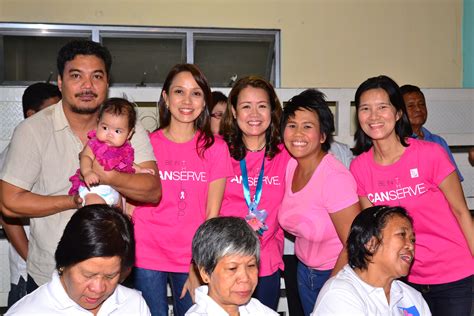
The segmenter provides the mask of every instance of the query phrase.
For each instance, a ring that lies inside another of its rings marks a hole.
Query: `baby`
[[[136,121],[136,114],[134,106],[127,100],[120,98],[110,98],[104,102],[99,111],[97,130],[93,130],[88,133],[89,140],[80,154],[80,167],[73,176],[68,179],[72,182],[72,186],[69,191],[69,195],[79,194],[83,201],[83,205],[97,204],[120,205],[120,194],[109,185],[99,185],[100,181],[99,177],[93,170],[93,161],[97,160],[100,165],[107,171],[114,170],[127,173],[149,173],[154,174],[154,170],[141,168],[137,165],[133,163],[134,159],[134,151],[129,141],[133,134]]]

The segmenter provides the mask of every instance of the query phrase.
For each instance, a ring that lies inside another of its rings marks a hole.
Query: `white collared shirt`
[[[383,316],[408,315],[431,316],[431,313],[427,304],[420,293],[413,288],[398,280],[394,280],[391,285],[390,294],[390,305],[387,301],[383,288],[374,287],[362,281],[350,266],[346,265],[337,275],[326,282],[319,294],[315,307],[311,316],[322,316],[329,315],[333,316],[342,315],[351,315],[355,316],[364,315],[378,315]]]
[[[93,315],[91,312],[81,307],[69,297],[61,283],[57,271],[55,271],[50,282],[41,286],[36,290],[30,294],[24,297],[10,308],[5,315]],[[135,315],[146,316],[151,315],[149,309],[140,293],[136,290],[130,289],[119,284],[114,292],[104,302],[98,311],[97,316],[112,315]]]
[[[228,316],[228,313],[220,306],[210,297],[208,295],[208,286],[204,285],[199,287],[195,291],[195,299],[196,303],[186,312],[185,316],[203,316],[207,315],[212,316]],[[240,316],[270,316],[274,315],[276,316],[280,315],[268,307],[259,302],[257,299],[252,298],[246,305],[239,306],[239,310]]]
[[[66,195],[71,185],[69,177],[75,173],[79,167],[79,154],[84,147],[79,138],[72,130],[64,112],[62,101],[43,110],[21,122],[15,129],[9,147],[4,165],[0,172],[0,179],[19,188],[41,195],[48,196]],[[55,267],[54,254],[65,227],[76,210],[72,209],[45,216],[30,219],[30,236],[28,248],[27,269],[29,274],[38,285],[42,285],[48,282]],[[131,142],[135,152],[135,163],[139,164],[143,162],[156,160],[147,133],[138,121]]]

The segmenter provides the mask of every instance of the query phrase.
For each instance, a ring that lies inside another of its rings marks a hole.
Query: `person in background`
[[[407,279],[410,285],[421,292],[434,315],[450,316],[469,315],[471,310],[474,267],[474,222],[468,209],[460,182],[454,167],[445,150],[438,144],[410,138],[412,131],[406,112],[404,101],[397,84],[389,77],[383,75],[365,80],[358,88],[355,95],[355,100],[358,122],[355,138],[356,143],[355,152],[362,153],[353,160],[350,169],[358,185],[358,194],[362,209],[375,205],[401,206],[405,208],[413,219],[417,255]]]
[[[419,87],[412,85],[404,85],[400,87],[400,91],[403,97],[405,104],[407,113],[413,132],[412,137],[418,139],[436,143],[442,146],[446,151],[450,159],[456,168],[456,171],[461,182],[464,180],[457,166],[454,158],[447,142],[440,136],[432,133],[423,126],[427,120],[427,110],[426,101],[423,93]]]
[[[222,138],[215,138],[210,129],[210,115],[206,105],[211,102],[211,92],[206,78],[199,68],[192,64],[177,64],[170,70],[163,85],[159,106],[160,114],[160,128],[149,135],[158,162],[164,195],[158,204],[138,206],[133,212],[133,217],[136,239],[135,287],[141,291],[153,315],[168,316],[167,282],[171,282],[174,316],[181,316],[191,307],[195,289],[200,285],[191,260],[191,243],[195,232],[206,219],[218,216],[226,183],[226,178],[232,174],[229,152]]]
[[[279,126],[282,111],[280,103],[272,85],[261,77],[249,76],[240,79],[235,83],[229,95],[229,101],[223,119],[220,132],[227,144],[232,158],[233,176],[228,178],[220,215],[244,218],[260,236],[260,251],[261,255],[258,285],[254,293],[254,297],[267,306],[276,311],[280,295],[280,270],[283,270],[283,231],[278,223],[277,218],[284,192],[286,166],[290,157],[281,142]]]
[[[349,146],[343,143],[333,140],[330,145],[329,151],[328,152],[332,154],[348,169],[349,169],[351,162],[352,161],[354,157],[352,151],[351,151]]]
[[[472,167],[473,165],[474,167],[474,147],[471,147],[469,150],[468,155],[468,159]]]
[[[421,293],[397,279],[407,275],[415,254],[415,236],[413,230],[413,220],[402,207],[375,206],[366,209],[357,216],[352,224],[347,242],[348,256],[349,263],[334,277],[323,286],[311,316],[351,315],[355,316],[376,315],[407,315],[430,316],[431,312]]]
[[[28,249],[29,223],[27,219],[8,218],[0,215],[0,222],[5,232],[10,243],[9,248],[10,284],[10,290],[8,295],[7,306],[10,307],[21,298],[26,295],[26,283],[27,277],[26,264],[26,260]],[[60,101],[61,97],[61,93],[57,86],[49,83],[38,82],[27,87],[24,92],[22,98],[22,104],[23,114],[25,119],[29,117],[43,109]],[[7,153],[8,147],[0,154],[0,170],[2,169],[3,163]]]
[[[61,93],[59,89],[56,85],[48,83],[38,82],[27,87],[24,92],[22,96],[22,102],[24,118],[27,118],[51,105],[58,103],[62,97]]]
[[[228,98],[220,91],[212,91],[212,101],[209,107],[209,110],[211,118],[211,130],[215,135],[219,134],[221,120],[226,110]]]
[[[16,303],[13,307],[8,310],[6,315],[86,315],[92,313],[92,315],[130,315],[149,316],[150,312],[142,296],[138,291],[119,285],[123,277],[133,266],[135,246],[132,224],[127,215],[123,214],[122,209],[97,204],[81,208],[73,215],[67,224],[55,252],[56,268],[52,275],[52,280],[42,286]]]
[[[334,128],[334,120],[323,93],[314,89],[308,89],[290,99],[284,108],[281,123],[282,133],[285,146],[292,157],[287,165],[285,191],[278,219],[282,228],[295,236],[295,253],[299,260],[297,270],[298,291],[305,316],[309,315],[313,309],[319,292],[323,285],[330,276],[335,274],[348,262],[345,246],[351,223],[360,210],[354,178],[343,164],[328,151],[332,140],[332,132]]]
[[[195,304],[187,311],[186,316],[264,316],[279,315],[275,311],[264,305],[256,299],[251,297],[257,285],[258,277],[258,265],[260,257],[260,249],[258,237],[243,218],[231,217],[218,217],[206,221],[197,230],[192,243],[192,251],[193,259],[205,284],[196,289]]]
[[[39,112],[19,124],[13,134],[4,166],[0,174],[0,197],[3,215],[14,217],[30,217],[31,226],[27,265],[28,272],[27,289],[28,293],[50,280],[55,267],[54,252],[64,229],[71,216],[82,203],[81,197],[67,195],[70,185],[68,178],[79,168],[78,156],[87,141],[87,133],[97,126],[98,110],[106,98],[111,65],[111,57],[109,51],[98,43],[87,40],[76,40],[68,43],[59,50],[57,63],[58,69],[58,86],[62,93],[62,101]],[[143,202],[157,202],[161,195],[161,185],[158,177],[150,174],[127,174],[104,170],[96,161],[93,170],[100,175],[101,183],[110,185],[127,198]],[[153,168],[158,175],[155,160],[148,136],[141,124],[137,124],[132,144],[135,150],[135,163],[144,168]]]

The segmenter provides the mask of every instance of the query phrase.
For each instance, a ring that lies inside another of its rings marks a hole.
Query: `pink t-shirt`
[[[474,273],[474,259],[470,253],[468,245],[443,193],[439,188],[440,183],[455,170],[445,150],[439,144],[413,139],[407,139],[410,145],[396,163],[386,166],[376,164],[373,157],[373,148],[357,157],[352,163],[350,169],[354,176],[358,185],[358,194],[369,199],[375,205],[403,206],[414,219],[414,231],[416,235],[415,260],[407,280],[419,284],[435,284],[446,283],[462,279]]]
[[[260,210],[264,209],[268,212],[268,216],[265,222],[268,226],[268,230],[264,232],[261,241],[260,265],[259,276],[268,276],[274,273],[279,269],[284,269],[282,257],[283,253],[283,232],[278,223],[277,218],[284,192],[286,164],[291,157],[281,144],[282,151],[271,160],[265,157],[262,194],[258,209]],[[242,179],[239,160],[238,162],[232,158],[233,176],[228,178],[225,192],[220,214],[222,216],[235,216],[243,218],[248,214],[248,208],[244,198],[242,184]],[[254,195],[262,162],[264,158],[264,151],[258,152],[248,152],[245,158],[248,172],[250,192],[252,197]]]
[[[296,237],[295,242],[295,254],[304,264],[313,269],[322,270],[328,270],[333,269],[343,246],[338,236],[330,215],[348,207],[358,202],[356,182],[345,166],[331,154],[325,155],[309,181],[300,191],[293,193],[291,188],[294,174],[297,164],[296,159],[291,159],[288,164],[286,174],[286,189],[278,219],[281,226]]]
[[[212,181],[233,175],[227,146],[221,138],[216,138],[214,144],[206,150],[203,159],[197,154],[196,147],[198,132],[194,139],[186,143],[175,143],[167,139],[163,134],[162,129],[150,134],[150,139],[158,165],[162,188],[162,198],[158,205],[149,205],[137,207],[133,214],[136,245],[136,266],[141,268],[169,272],[188,272],[191,259],[191,245],[193,236],[199,225],[205,222],[207,198],[209,185]]]

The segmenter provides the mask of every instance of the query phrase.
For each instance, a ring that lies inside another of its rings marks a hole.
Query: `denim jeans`
[[[20,276],[18,283],[19,284],[15,284],[11,283],[11,287],[8,296],[7,306],[9,308],[19,300],[26,295],[27,295],[26,285],[26,281]]]
[[[172,293],[173,301],[173,312],[175,316],[183,316],[189,308],[193,305],[191,297],[189,293],[186,293],[185,297],[181,299],[179,298],[185,282],[188,277],[188,273],[182,273],[164,272],[139,268],[135,268],[134,273],[134,284],[136,289],[142,292],[142,294],[153,316],[168,316],[167,282],[169,281]]]
[[[297,268],[298,260],[296,255],[284,255],[283,258],[285,267],[284,274],[285,285],[285,289],[288,305],[289,312],[289,316],[302,316],[304,315],[298,290],[297,279]]]
[[[304,315],[307,316],[312,312],[318,295],[325,282],[328,280],[332,270],[317,270],[309,268],[301,262],[298,262],[297,271],[298,290],[301,302],[303,309]]]
[[[280,296],[280,272],[278,269],[274,274],[267,276],[258,278],[258,284],[254,292],[253,296],[257,299],[263,304],[272,309],[276,311],[278,307],[278,304]]]
[[[36,290],[39,287],[32,277],[28,274],[27,276],[26,289],[27,293],[29,294]]]
[[[428,285],[416,284],[408,282],[406,283],[421,292],[429,307],[433,316],[471,316],[471,309],[473,302],[473,295],[472,291],[473,287],[473,280],[474,276],[469,276],[469,277],[456,281],[444,284]]]

